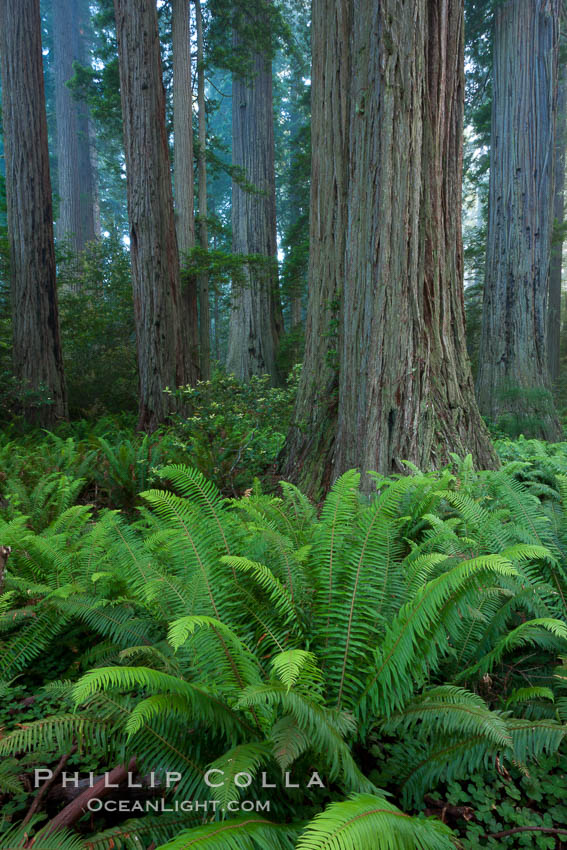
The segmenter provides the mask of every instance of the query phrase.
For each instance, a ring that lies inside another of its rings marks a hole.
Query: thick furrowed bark
[[[477,380],[477,394],[481,411],[492,420],[545,439],[557,439],[562,435],[551,397],[547,352],[547,303],[551,253],[556,82],[559,0],[515,0],[498,7],[495,20],[494,47],[494,80],[487,254],[480,364]]]
[[[309,301],[307,313],[304,361],[292,425],[282,452],[281,461],[283,475],[297,481],[306,491],[315,496],[328,489],[332,478],[332,460],[337,421],[340,308],[344,275],[344,259],[347,228],[347,190],[349,115],[348,95],[351,61],[349,45],[352,11],[350,0],[321,0],[313,4],[312,37],[312,157],[309,279]]]
[[[250,265],[245,269],[243,285],[233,285],[228,346],[227,369],[245,382],[253,375],[269,374],[274,385],[278,383],[276,357],[281,329],[281,308],[279,301],[277,263],[274,139],[271,60],[259,54],[254,57],[252,78],[247,80],[235,74],[233,81],[233,164],[241,169],[246,180],[253,188],[252,192],[233,180],[232,199],[233,253],[244,255],[258,255],[266,260],[264,266]],[[238,42],[238,35],[234,33],[235,46]]]
[[[338,432],[334,471],[336,476],[351,466],[384,473],[403,469],[404,459],[424,468],[443,466],[451,453],[472,454],[478,464],[491,466],[496,459],[476,406],[464,332],[463,271],[460,212],[462,168],[463,50],[463,17],[461,5],[444,0],[375,3],[361,0],[355,4],[354,69],[358,99],[352,98],[348,231],[346,257]]]
[[[190,26],[190,11],[189,0],[173,0],[172,5],[173,88],[174,124],[174,167],[176,223],[177,237],[181,266],[185,263],[187,254],[195,245],[194,188],[193,165],[193,128],[192,124],[193,104],[191,79]],[[194,276],[187,276],[182,282],[182,290],[180,323],[186,379],[191,384],[195,384],[199,376],[197,285]]]
[[[67,415],[67,407],[59,326],[53,227],[53,216],[45,104],[39,0],[1,0],[0,5],[0,39],[7,206],[10,252],[14,371],[24,393],[32,392],[37,398],[24,396],[24,413],[27,419],[46,426]]]
[[[385,473],[403,469],[404,459],[428,469],[445,465],[451,452],[472,453],[478,465],[489,466],[498,463],[477,408],[465,342],[462,249],[460,226],[462,163],[463,59],[463,6],[448,0],[356,1],[351,4],[321,1],[314,6],[312,246],[306,359],[293,426],[285,448],[284,471],[315,493],[350,466]],[[333,398],[321,394],[320,362],[325,363],[324,392],[333,387]],[[328,335],[330,304],[339,323]]]
[[[186,381],[180,326],[181,301],[179,256],[174,221],[173,202],[165,121],[165,96],[162,78],[156,6],[154,0],[115,0],[115,7],[119,53],[121,92],[127,172],[128,204],[140,391],[139,428],[152,431],[164,420],[172,408],[170,396],[163,392],[167,387],[173,389]]]

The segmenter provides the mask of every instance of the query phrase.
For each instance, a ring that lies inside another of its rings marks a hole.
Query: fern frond
[[[240,774],[246,774],[251,777],[255,777],[259,768],[269,762],[272,756],[270,745],[263,742],[261,743],[253,743],[239,744],[208,765],[207,769],[210,785],[210,798],[216,800],[223,812],[229,811],[229,804],[234,803],[240,799],[242,792],[248,786],[237,783],[236,778]],[[245,784],[248,779],[244,779]]]
[[[157,850],[189,850],[193,848],[200,850],[294,850],[296,834],[292,826],[274,824],[267,819],[255,814],[248,815],[187,830]]]
[[[347,801],[331,804],[308,824],[297,845],[297,850],[361,850],[368,847],[374,850],[452,850],[457,846],[456,838],[449,828],[436,818],[411,817],[383,798],[370,795],[355,794]]]

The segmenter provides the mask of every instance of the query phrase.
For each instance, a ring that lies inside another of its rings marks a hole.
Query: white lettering
[[[249,787],[252,782],[252,777],[249,773],[243,772],[235,775],[234,782],[235,785],[240,788],[245,788]],[[244,781],[240,781],[240,777],[244,777]]]
[[[214,774],[219,774],[224,777],[224,771],[217,769],[209,769],[205,774],[204,780],[208,787],[216,788],[220,787],[224,784],[224,780],[221,782],[216,784],[210,781],[210,777]]]
[[[325,786],[317,772],[314,772],[311,777],[307,785],[308,789],[314,785],[317,785],[318,787],[325,788]]]
[[[34,774],[34,787],[38,788],[40,783],[44,780],[48,780],[52,778],[53,774],[50,769],[35,769]]]
[[[277,785],[273,784],[268,783],[267,779],[267,775],[264,771],[262,774],[262,788],[275,788],[276,786]]]

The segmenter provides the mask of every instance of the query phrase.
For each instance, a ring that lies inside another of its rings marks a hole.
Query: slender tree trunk
[[[7,208],[10,246],[11,288],[15,373],[24,392],[31,391],[39,395],[39,400],[24,401],[24,412],[29,419],[46,426],[67,415],[66,396],[59,326],[53,229],[53,217],[46,120],[39,0],[0,0],[0,39]]]
[[[165,95],[162,78],[156,0],[114,0],[119,54],[121,92],[127,172],[128,206],[140,390],[139,427],[150,431],[165,419],[172,406],[169,395],[163,389],[173,389],[186,381],[180,323],[180,273],[165,122]]]
[[[204,47],[203,26],[201,5],[200,0],[195,0],[197,39],[198,110],[198,138],[199,142],[198,163],[199,197],[199,230],[200,246],[204,251],[208,251],[208,203],[207,180],[206,147],[206,128]],[[199,275],[198,283],[200,322],[199,326],[200,340],[200,362],[202,379],[207,381],[210,377],[210,316],[209,293],[209,277],[206,272]]]
[[[186,262],[187,255],[195,245],[194,186],[193,159],[193,102],[191,80],[190,21],[190,9],[189,0],[172,0],[173,83],[174,135],[174,166],[177,236],[182,268]],[[188,382],[194,385],[199,377],[197,284],[194,275],[184,275],[182,282],[182,304],[181,327],[186,375]]]
[[[232,114],[233,122],[233,164],[242,170],[243,178],[254,187],[250,191],[234,179],[232,193],[233,252],[242,255],[256,254],[266,260],[262,265],[251,264],[246,267],[244,284],[233,285],[228,347],[227,368],[241,380],[248,381],[252,375],[269,374],[274,385],[278,383],[276,357],[281,329],[281,309],[279,302],[276,257],[276,219],[274,153],[274,134],[271,59],[257,53],[253,58],[253,75],[247,80],[235,74],[233,80]],[[235,31],[234,46],[238,48],[239,36]]]
[[[305,354],[292,425],[281,456],[283,475],[296,481],[314,496],[328,489],[332,476],[332,456],[336,432],[338,400],[338,361],[340,309],[344,279],[344,262],[347,227],[347,183],[349,118],[349,91],[351,80],[350,34],[352,21],[352,5],[350,0],[314,0],[312,20],[312,143],[310,241],[308,284],[308,304],[305,335]]]
[[[493,421],[547,439],[558,439],[561,433],[550,390],[546,337],[547,309],[552,233],[553,175],[559,6],[559,0],[514,0],[498,7],[495,15],[492,127],[487,254],[480,361],[477,383],[477,393],[481,411]]]
[[[87,242],[94,240],[96,235],[95,220],[95,181],[91,161],[88,106],[82,101],[75,100],[66,84],[74,75],[73,65],[75,61],[85,63],[85,53],[81,28],[81,11],[78,0],[53,0],[53,25],[58,174],[59,192],[59,212],[57,224],[57,239],[68,239],[72,250],[77,253],[83,250]]]
[[[465,345],[461,230],[462,118],[464,92],[462,4],[447,0],[384,0],[379,4],[366,0],[347,3],[316,0],[314,7],[313,48],[314,61],[313,90],[313,152],[312,227],[326,235],[327,246],[316,238],[312,241],[306,357],[296,413],[312,420],[310,447],[298,421],[288,439],[288,468],[315,494],[350,466],[384,473],[403,470],[404,459],[426,468],[444,466],[451,452],[472,453],[477,463],[484,466],[498,463],[475,403],[473,383]],[[332,362],[335,352],[327,336],[329,301],[338,313],[338,390],[335,394],[337,414],[318,386],[321,355]],[[319,124],[325,110],[342,109],[341,120]],[[349,62],[336,47],[352,51]]]
[[[567,142],[567,71],[565,65],[561,63],[559,71],[557,106],[557,123],[555,147],[554,182],[554,219],[557,225],[558,234],[552,245],[549,290],[547,341],[550,377],[553,385],[559,380],[560,368],[560,346],[561,312],[563,245],[562,229],[564,224],[565,157]]]

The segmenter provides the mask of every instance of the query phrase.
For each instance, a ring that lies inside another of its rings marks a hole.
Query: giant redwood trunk
[[[193,101],[191,79],[190,20],[189,0],[172,0],[173,95],[174,154],[175,207],[178,245],[182,267],[186,263],[187,255],[195,245],[194,186],[193,163]],[[186,374],[189,383],[194,384],[199,376],[197,284],[194,275],[186,275],[182,282],[182,305],[181,326]]]
[[[557,104],[557,120],[555,146],[553,218],[557,226],[552,245],[547,322],[547,338],[549,371],[552,385],[559,381],[560,371],[561,315],[562,287],[563,244],[565,174],[565,158],[567,143],[567,70],[563,62],[559,70]]]
[[[0,37],[6,188],[10,252],[14,371],[24,394],[24,412],[28,418],[42,425],[52,424],[67,413],[66,397],[58,316],[51,185],[50,180],[44,88],[39,0],[0,0]]]
[[[552,231],[553,175],[559,0],[514,0],[498,7],[495,15],[492,125],[487,256],[480,363],[477,381],[477,394],[481,411],[492,420],[547,439],[559,438],[560,431],[551,396],[547,357],[546,318]]]
[[[59,210],[57,222],[57,239],[67,239],[72,250],[76,253],[82,251],[87,243],[95,239],[95,182],[90,154],[89,115],[86,103],[74,99],[66,83],[74,76],[73,65],[75,61],[85,64],[85,52],[81,30],[81,9],[78,0],[53,0],[53,25],[57,143]]]
[[[493,451],[475,403],[473,383],[466,349],[463,297],[463,264],[461,234],[462,132],[464,94],[463,7],[453,0],[418,0],[375,4],[372,0],[357,0],[354,13],[351,127],[348,231],[346,254],[338,432],[334,464],[335,475],[353,466],[384,473],[402,469],[405,459],[423,468],[443,466],[451,453],[471,454],[479,465],[494,463]]]
[[[139,411],[139,427],[150,431],[165,419],[171,408],[170,396],[163,391],[186,382],[180,326],[180,268],[174,220],[172,191],[165,121],[165,96],[162,78],[156,0],[114,0],[119,53],[120,78],[127,174],[128,205],[140,392]]]
[[[349,97],[351,58],[349,41],[352,16],[351,0],[319,0],[313,3],[312,26],[312,155],[310,215],[310,248],[308,282],[309,301],[306,320],[304,361],[292,424],[282,454],[282,473],[297,481],[313,495],[328,489],[332,474],[332,455],[335,442],[338,404],[338,356],[341,295],[344,283],[344,260],[347,228],[348,144],[350,114]]]
[[[281,327],[281,309],[279,302],[276,256],[277,250],[276,233],[275,166],[271,58],[257,53],[252,60],[252,73],[247,77],[235,74],[233,78],[232,101],[233,143],[233,165],[237,167],[248,186],[241,179],[233,180],[232,199],[233,252],[242,255],[257,255],[261,260],[244,267],[244,280],[233,284],[228,346],[227,369],[245,382],[253,375],[269,374],[273,384],[277,383],[276,355]],[[233,45],[238,46],[239,36],[235,31]]]
[[[323,297],[311,292],[308,324],[326,328],[329,302],[324,290],[335,276],[338,313],[338,422],[316,390],[318,362],[306,357],[294,432],[288,437],[288,465],[311,491],[351,466],[386,473],[402,469],[406,459],[426,469],[446,464],[450,452],[472,453],[478,465],[497,463],[476,405],[464,334],[463,269],[460,224],[462,154],[463,72],[463,6],[450,0],[357,0],[353,3],[315,1],[314,20],[323,15],[322,27],[314,30],[314,57],[318,56],[320,37],[333,38],[333,14],[350,28],[350,68],[331,41],[326,50],[325,72],[313,79],[314,111],[334,80],[334,107],[348,109],[348,136],[343,143],[341,129],[327,151],[318,149],[321,139],[314,140],[314,175],[323,159],[331,208],[313,196],[312,225],[317,228],[328,214],[329,242],[346,227],[343,264],[342,244],[320,255],[315,242],[311,257],[310,286],[320,288]],[[317,410],[319,432],[336,431],[335,448],[309,459],[310,469],[305,477],[304,458],[295,448],[302,418],[311,406]]]

